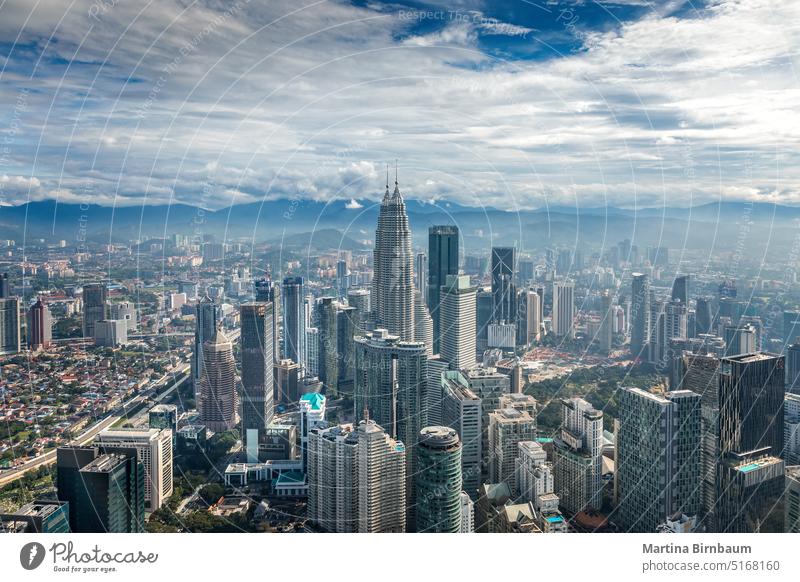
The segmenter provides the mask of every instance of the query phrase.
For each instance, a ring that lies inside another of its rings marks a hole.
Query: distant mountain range
[[[661,245],[676,248],[726,248],[736,244],[758,253],[767,243],[774,252],[794,239],[800,219],[800,208],[766,203],[720,202],[686,208],[670,207],[637,209],[556,206],[512,212],[493,208],[466,207],[452,202],[433,203],[408,200],[407,206],[416,246],[427,246],[427,227],[436,224],[455,224],[459,226],[467,249],[476,249],[515,244],[522,249],[536,249],[551,245],[608,246],[627,238],[642,246]],[[62,204],[51,201],[33,202],[17,206],[0,206],[0,238],[21,241],[44,238],[48,241],[64,239],[69,246],[83,239],[94,242],[121,242],[168,237],[174,234],[213,234],[220,240],[244,239],[312,249],[343,248],[354,250],[369,248],[374,235],[379,206],[375,201],[334,201],[327,203],[304,200],[278,200],[259,203],[236,205],[215,212],[181,204],[166,206],[130,206],[115,208],[93,205]]]

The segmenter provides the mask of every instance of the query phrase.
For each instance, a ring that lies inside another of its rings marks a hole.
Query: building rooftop
[[[312,410],[321,410],[325,403],[326,399],[323,395],[316,393],[306,393],[301,396],[300,401],[306,402],[310,405]]]

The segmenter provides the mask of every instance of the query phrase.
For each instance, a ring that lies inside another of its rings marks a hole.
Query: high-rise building
[[[800,394],[800,342],[795,341],[786,349],[786,390],[793,393]]]
[[[128,332],[135,332],[138,328],[137,312],[134,303],[127,301],[111,303],[109,308],[110,314],[110,319],[117,320],[125,320]]]
[[[118,320],[104,319],[94,323],[94,333],[95,345],[114,348],[128,343],[127,335],[128,328],[126,320]]]
[[[349,289],[347,297],[348,301],[348,305],[356,309],[357,317],[357,325],[355,335],[363,335],[367,330],[367,322],[371,310],[370,301],[370,293],[365,289]]]
[[[414,275],[414,287],[415,291],[421,294],[424,299],[424,301],[427,300],[428,276],[428,256],[424,253],[421,252],[416,254],[415,258]]]
[[[527,304],[526,314],[527,316],[527,324],[526,329],[527,335],[526,342],[528,345],[540,341],[543,319],[543,306],[541,296],[534,289],[530,289],[525,293]]]
[[[421,428],[427,424],[427,414],[425,392],[427,384],[427,358],[424,344],[417,342],[405,341],[381,328],[367,335],[355,339],[354,409],[356,417],[362,417],[366,411],[370,418],[384,428],[389,436],[405,443],[412,451]],[[411,481],[413,477],[414,456],[410,453],[407,458],[408,467],[406,473]],[[408,484],[409,497],[413,497],[413,481]],[[413,504],[409,503],[410,509],[413,514]]]
[[[482,433],[481,444],[481,482],[487,482],[489,475],[490,452],[489,443],[489,414],[498,409],[501,397],[511,391],[510,377],[506,374],[500,373],[494,368],[473,368],[464,372],[470,389],[481,401],[481,429]]]
[[[107,286],[103,283],[96,283],[94,284],[88,284],[83,286],[83,334],[85,338],[93,338],[95,333],[95,322],[108,319],[109,313],[109,309],[107,301]]]
[[[306,350],[304,367],[307,377],[317,377],[319,373],[319,329],[315,327],[308,327],[306,330]]]
[[[178,424],[178,410],[176,405],[172,404],[159,404],[152,407],[148,412],[148,428],[169,429],[172,431],[172,437],[173,445],[176,445]]]
[[[273,334],[273,304],[269,302],[244,303],[240,307],[241,377],[242,387],[241,402],[242,408],[241,433],[246,449],[252,440],[258,441],[258,435],[272,420],[274,413],[274,390],[273,357],[272,350],[274,346]]]
[[[566,510],[573,514],[589,509],[599,509],[602,505],[602,447],[603,413],[595,409],[585,399],[574,397],[561,401],[562,423],[559,434],[554,440],[554,480],[555,492]]]
[[[142,464],[145,478],[144,487],[145,502],[147,510],[151,512],[160,508],[173,493],[173,435],[171,429],[143,428],[120,428],[101,431],[97,436],[95,442],[105,450],[114,452],[118,449],[133,449],[137,451],[138,459]]]
[[[461,487],[462,481],[461,444],[457,432],[452,428],[441,426],[431,426],[421,429],[416,450],[417,457],[415,483],[416,489],[416,531],[424,533],[458,533],[461,528]]]
[[[515,283],[515,274],[516,270],[515,257],[515,249],[511,247],[493,247],[491,253],[491,273],[493,304],[492,320],[496,322],[503,321],[512,323],[516,320]]]
[[[11,280],[8,273],[4,272],[5,273],[0,274],[0,299],[8,298],[12,296],[13,292]]]
[[[318,426],[309,430],[307,454],[308,503],[307,512],[309,520],[328,532],[348,533],[357,532],[359,527],[358,446],[358,434],[353,429],[352,424],[328,427]]]
[[[303,277],[284,277],[282,289],[283,310],[283,346],[282,357],[290,359],[302,366],[305,362],[306,320],[304,309],[304,282]]]
[[[784,452],[781,456],[789,466],[800,465],[800,395],[791,393],[785,394],[784,409]]]
[[[638,273],[632,274],[632,293],[631,297],[630,316],[631,327],[630,334],[630,346],[631,354],[635,357],[642,357],[645,349],[649,342],[650,289],[647,275]]]
[[[354,339],[356,335],[358,320],[358,313],[355,307],[340,304],[337,309],[337,366],[338,380],[337,385],[340,390],[345,390],[351,394],[354,370]]]
[[[711,299],[706,297],[698,297],[696,301],[695,314],[696,326],[696,334],[707,334],[712,332],[713,322],[713,318],[711,304]]]
[[[56,479],[58,500],[68,502],[70,531],[74,533],[138,533],[144,531],[145,504],[145,471],[135,449],[120,449],[106,454],[96,447],[58,447],[56,454]]]
[[[459,275],[459,231],[457,227],[452,225],[430,226],[428,233],[428,268],[427,291],[427,303],[430,314],[433,320],[433,334],[434,342],[433,353],[440,353],[440,329],[439,306],[441,298],[441,289],[447,282],[448,275]]]
[[[337,284],[338,298],[343,299],[346,295],[347,291],[350,286],[350,270],[349,272],[347,261],[343,259],[337,260],[336,269],[336,280]]]
[[[339,352],[338,315],[339,303],[331,297],[322,297],[316,306],[316,317],[318,332],[318,352],[319,356],[318,367],[318,377],[327,387],[331,394],[338,394],[339,369]]]
[[[800,311],[784,311],[783,316],[783,344],[785,348],[795,342],[795,338],[800,337]]]
[[[237,423],[237,414],[236,367],[233,352],[232,344],[221,329],[217,329],[213,336],[203,344],[202,351],[203,355],[202,374],[200,381],[200,390],[201,396],[199,409],[201,422],[211,430],[217,432],[231,430]]]
[[[15,511],[8,513],[0,513],[0,533],[70,533],[69,522],[69,506],[67,502],[47,499],[38,499],[30,503],[27,503]]]
[[[726,355],[731,356],[754,353],[757,349],[756,343],[756,331],[754,327],[750,325],[733,325],[724,327],[724,338],[726,345]]]
[[[800,533],[800,466],[786,467],[786,490],[784,502],[784,521],[786,533]]]
[[[547,454],[541,444],[535,441],[523,441],[518,444],[518,453],[515,465],[516,493],[519,499],[524,502],[532,502],[537,510],[546,502],[546,495],[554,495],[554,480],[552,463],[547,461]]]
[[[574,338],[575,333],[574,324],[574,281],[565,280],[563,281],[555,281],[553,285],[553,307],[552,326],[553,332],[556,337],[565,337],[570,339]]]
[[[448,371],[441,375],[442,393],[442,421],[445,425],[455,429],[462,443],[461,457],[462,475],[462,488],[472,499],[476,498],[478,489],[481,483],[482,445],[482,410],[481,399],[470,389],[468,379],[459,371]]]
[[[415,341],[424,343],[428,357],[434,356],[433,341],[433,321],[429,313],[421,292],[415,291],[414,297],[415,317],[414,315],[415,325],[415,330],[414,337]]]
[[[439,328],[440,338],[439,344],[441,357],[450,364],[453,369],[467,369],[476,365],[476,289],[469,286],[469,276],[449,275],[444,285],[441,289],[441,299],[439,307],[439,316],[440,324]]]
[[[610,353],[612,348],[613,330],[613,320],[614,314],[611,294],[606,291],[601,297],[601,310],[600,315],[601,319],[598,342],[599,349],[606,354]]]
[[[8,355],[18,353],[21,349],[21,336],[20,305],[19,298],[15,297],[9,297],[0,299],[0,355]]]
[[[411,234],[405,204],[396,179],[394,193],[390,194],[388,185],[381,205],[376,233],[373,260],[372,305],[378,325],[404,340],[414,340],[413,271],[413,256],[411,246]]]
[[[282,310],[281,307],[281,296],[279,287],[272,281],[266,278],[258,279],[254,282],[255,292],[255,301],[261,303],[271,302],[273,306],[273,360],[276,364],[281,358],[280,327]]]
[[[775,484],[776,463],[768,460],[782,454],[784,447],[784,357],[761,353],[755,353],[717,359],[713,356],[684,355],[685,374],[681,386],[702,395],[702,416],[703,450],[702,454],[704,522],[707,531],[745,531],[766,521],[768,516],[764,515],[764,500],[772,495]],[[751,462],[755,464],[751,475],[749,470],[742,471]],[[752,496],[741,497],[747,490]]]
[[[200,404],[201,392],[200,387],[202,375],[203,357],[203,345],[213,337],[219,324],[217,306],[206,293],[199,301],[196,306],[195,317],[194,347],[192,355],[191,368],[195,393],[196,404],[199,411]]]
[[[34,305],[29,309],[28,320],[28,344],[31,349],[48,348],[52,341],[52,320],[49,309],[40,296]]]
[[[466,492],[462,491],[459,496],[460,500],[461,514],[461,521],[459,533],[474,533],[475,529],[475,518],[474,501]]]
[[[689,291],[689,275],[676,275],[673,281],[671,296],[672,301],[679,301],[685,305],[688,305]]]
[[[327,400],[324,395],[317,393],[307,393],[302,395],[298,403],[299,421],[299,435],[301,452],[301,456],[303,463],[303,471],[307,473],[308,467],[308,457],[309,435],[311,430],[317,427],[325,425],[326,403]]]
[[[494,483],[508,483],[512,493],[515,489],[515,462],[518,452],[518,442],[534,440],[536,436],[536,418],[527,411],[509,407],[505,407],[489,413],[488,443],[489,447],[489,482]]]
[[[695,516],[701,511],[700,395],[685,390],[669,392],[662,396],[636,388],[623,388],[620,397],[620,413],[617,440],[617,480],[618,506],[615,511],[616,519],[624,531],[654,533],[661,524],[674,514]]]

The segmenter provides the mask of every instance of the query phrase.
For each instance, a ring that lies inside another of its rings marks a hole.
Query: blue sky
[[[45,199],[112,205],[188,203],[211,208],[277,198],[374,199],[381,196],[385,162],[399,159],[401,184],[407,196],[513,209],[548,205],[685,206],[719,200],[748,200],[799,204],[800,86],[796,75],[800,48],[800,3],[795,0],[710,0],[705,2],[626,0],[405,2],[401,3],[264,0],[132,2],[128,0],[0,0],[0,205]]]

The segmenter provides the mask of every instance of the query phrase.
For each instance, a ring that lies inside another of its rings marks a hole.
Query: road
[[[99,432],[111,426],[121,419],[137,412],[144,407],[147,401],[143,394],[137,394],[105,417],[92,425],[72,441],[72,444],[79,446],[89,444]],[[43,466],[48,466],[54,463],[56,459],[56,450],[52,449],[12,469],[0,473],[0,488],[22,477],[29,472]],[[179,370],[167,373],[150,387],[146,392],[151,393],[168,384],[173,379],[172,385],[155,399],[158,403],[189,378],[189,368],[188,364]]]

